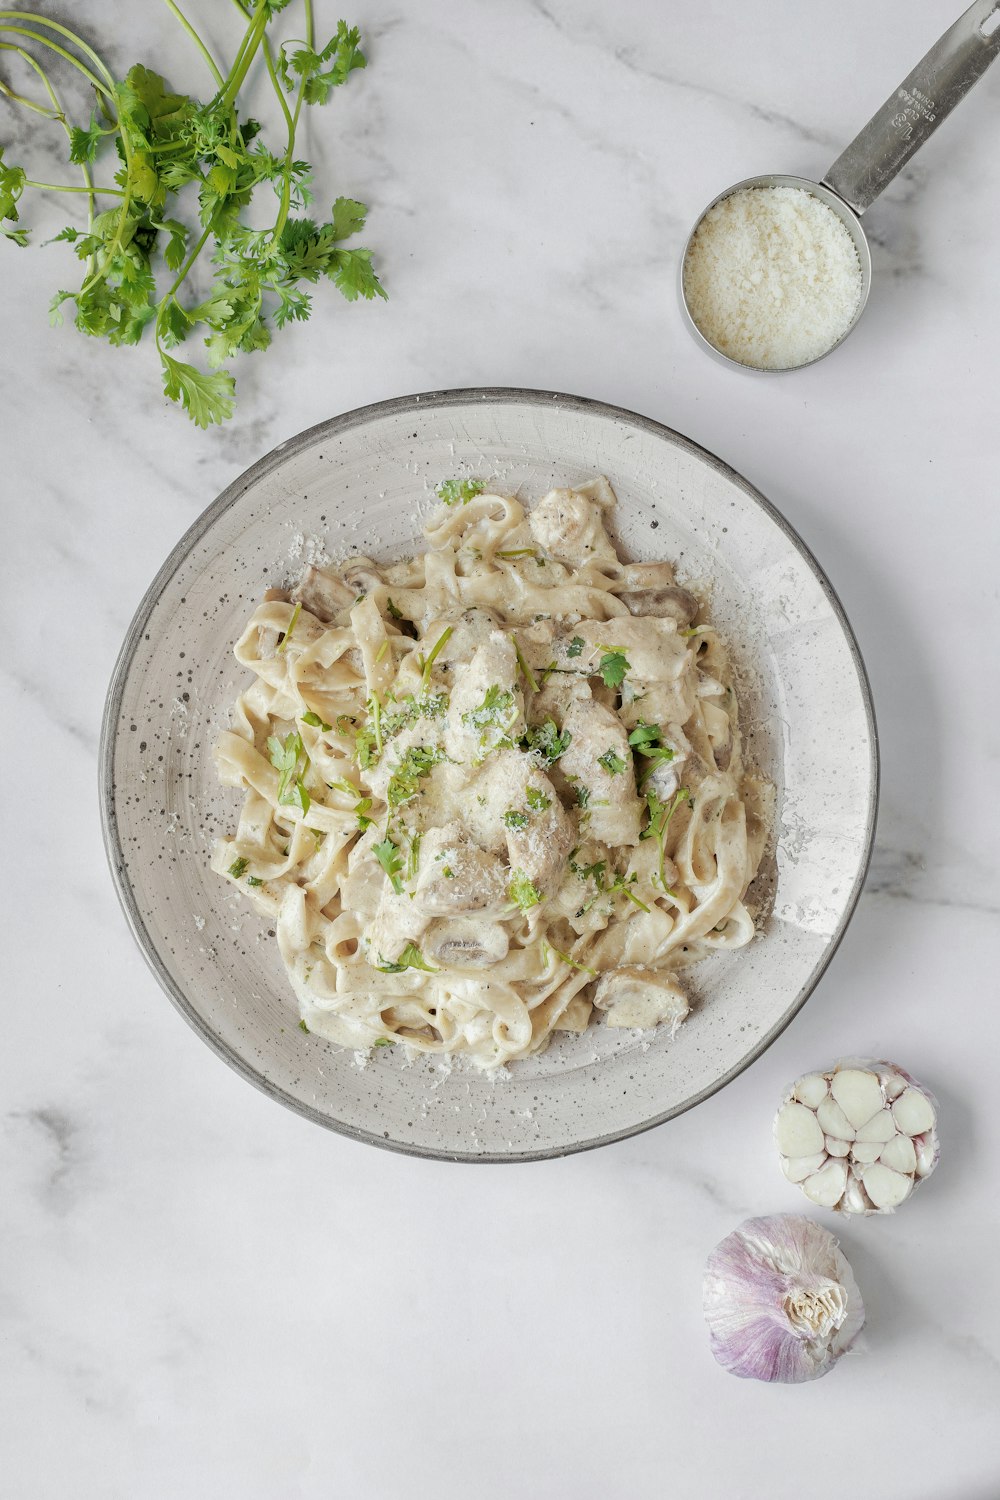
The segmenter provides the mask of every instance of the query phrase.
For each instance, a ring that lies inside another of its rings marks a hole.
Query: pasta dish
[[[424,1052],[464,1054],[486,1069],[540,1052],[557,1031],[583,1032],[594,1017],[615,1028],[677,1027],[691,1007],[678,973],[715,950],[739,948],[755,937],[754,913],[746,895],[760,863],[770,822],[770,785],[743,764],[737,704],[725,648],[707,618],[704,591],[680,587],[668,562],[622,563],[606,529],[616,498],[606,478],[552,491],[531,510],[468,479],[443,484],[421,554],[382,567],[360,555],[334,567],[307,567],[294,591],[269,590],[235,646],[236,659],[253,674],[214,750],[221,781],[246,793],[235,836],[218,841],[211,864],[271,921],[305,1029],[355,1049],[401,1043]]]

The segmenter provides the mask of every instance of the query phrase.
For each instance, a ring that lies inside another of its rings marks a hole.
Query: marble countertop
[[[4,444],[7,761],[5,780],[10,925],[5,955],[0,1293],[3,1491],[18,1500],[192,1499],[485,1500],[654,1500],[841,1500],[994,1500],[999,1493],[1000,1312],[996,1299],[1000,1122],[986,1060],[998,1051],[997,636],[1000,65],[869,213],[876,286],[860,329],[833,359],[790,377],[746,377],[709,361],[683,329],[676,298],[676,258],[694,215],[725,184],[767,169],[817,176],[955,15],[955,0],[841,0],[834,14],[787,0],[650,5],[643,0],[389,0],[359,13],[372,63],[310,127],[305,148],[323,184],[370,202],[369,235],[392,300],[369,308],[318,295],[316,316],[238,367],[239,413],[226,429],[201,434],[160,398],[152,350],[112,351],[46,324],[48,298],[72,272],[67,248],[5,249]],[[270,446],[330,414],[399,393],[477,383],[520,385],[588,394],[659,418],[720,454],[765,491],[814,549],[846,605],[871,675],[883,746],[883,796],[877,850],[865,894],[835,962],[801,1015],[758,1063],[705,1105],[654,1132],[581,1157],[503,1169],[458,1167],[383,1154],[322,1132],[249,1088],[180,1023],[135,949],[113,895],[99,836],[95,759],[105,686],[129,617],[162,558],[211,497]],[[814,1386],[769,1388],[731,1379],[711,1361],[699,1306],[705,1254],[745,1216],[806,1206],[778,1172],[769,1140],[771,1111],[787,1079],[846,1052],[898,1057],[941,1097],[944,1155],[936,1178],[894,1218],[847,1226],[841,1237],[869,1305],[868,1347]],[[113,41],[116,68],[143,56],[174,77],[197,79],[199,65],[166,8],[80,1],[75,20]],[[38,167],[50,148],[3,108],[0,135]],[[230,7],[203,0],[206,32],[231,47]]]

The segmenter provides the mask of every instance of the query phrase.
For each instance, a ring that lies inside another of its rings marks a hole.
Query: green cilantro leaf
[[[161,350],[164,393],[172,400],[178,401],[189,414],[196,425],[204,429],[213,424],[220,424],[233,415],[235,383],[229,372],[221,371],[211,375],[204,374],[191,364],[177,361]]]
[[[462,721],[465,726],[473,731],[484,732],[492,727],[507,728],[512,721],[515,711],[515,700],[512,692],[501,688],[496,684],[492,684],[487,689],[482,702],[479,706],[463,714]]]
[[[624,653],[609,647],[599,646],[604,653],[597,665],[597,671],[607,687],[612,688],[620,687],[626,674],[630,669],[630,665]]]
[[[525,913],[542,902],[542,895],[523,869],[514,869],[508,888],[508,895],[511,901]]]
[[[546,811],[551,805],[551,798],[537,788],[531,787],[526,788],[526,800],[529,807],[532,811]]]
[[[278,789],[278,801],[280,805],[294,805],[299,807],[304,816],[308,811],[311,801],[303,779],[310,766],[310,761],[300,736],[296,731],[287,735],[283,741],[274,736],[269,737],[267,743],[271,764],[279,772]]]
[[[396,894],[402,894],[402,883],[399,877],[403,869],[403,860],[397,847],[388,836],[381,842],[372,846],[372,851],[376,859],[389,879]]]
[[[576,658],[580,656],[585,643],[582,637],[575,635],[567,648],[566,655],[570,658]]]
[[[377,966],[381,972],[392,973],[400,973],[409,968],[420,970],[430,973],[439,972],[436,968],[427,963],[420,950],[414,943],[409,942],[403,948],[396,961],[386,961],[380,953],[379,957],[381,961]]]
[[[483,481],[476,479],[452,479],[444,482],[437,488],[437,495],[446,505],[467,504],[475,497],[484,492],[485,486]]]
[[[616,752],[613,747],[609,748],[602,756],[598,757],[598,762],[611,776],[620,774],[626,769],[626,762]]]
[[[508,810],[502,816],[502,822],[507,828],[514,829],[522,829],[528,826],[529,819],[527,814],[516,810]]]
[[[568,748],[572,738],[569,732],[560,733],[554,720],[549,716],[541,724],[529,725],[521,741],[521,749],[536,752],[549,762],[553,762],[563,755]]]
[[[249,866],[249,861],[243,857],[239,857],[229,866],[228,873],[235,879],[241,879]]]
[[[301,719],[304,724],[317,728],[324,733],[332,731],[332,726],[321,719],[319,715],[310,710],[301,716]]]
[[[412,799],[419,792],[419,781],[430,775],[434,766],[444,758],[443,752],[435,748],[416,746],[410,746],[390,777],[387,788],[387,801],[391,807],[396,807]]]

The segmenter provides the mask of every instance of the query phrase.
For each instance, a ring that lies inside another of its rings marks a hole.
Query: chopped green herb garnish
[[[518,665],[531,691],[538,692],[538,683],[522,652],[516,637],[512,632],[512,638]]]
[[[419,789],[418,782],[430,774],[434,766],[444,758],[443,752],[435,748],[412,746],[406,750],[405,754],[392,774],[387,787],[387,800],[390,806],[394,807],[406,802],[416,795]]]
[[[249,861],[245,858],[239,856],[231,865],[228,870],[229,875],[236,879],[242,878],[246,871],[249,865]]]
[[[525,912],[540,904],[543,896],[522,869],[517,869],[512,872],[512,877],[508,887],[508,895],[515,905]]]
[[[528,826],[529,819],[527,814],[516,810],[508,810],[503,814],[502,819],[503,824],[508,828],[513,829],[522,829]]]
[[[376,1048],[382,1048],[391,1046],[395,1044],[395,1039],[391,1037],[380,1037],[372,1044]]]
[[[538,753],[551,763],[563,755],[568,748],[572,737],[569,732],[560,733],[554,720],[550,716],[540,724],[528,726],[521,740],[521,748],[527,751],[533,751]]]
[[[529,808],[533,811],[546,811],[551,805],[551,798],[537,788],[531,787],[526,788],[526,800]]]
[[[263,880],[254,876],[247,876],[247,886],[254,888],[259,888],[264,884]]]
[[[612,746],[604,754],[598,758],[598,762],[611,776],[620,774],[626,769],[626,763],[615,751]]]
[[[362,832],[366,831],[372,824],[374,820],[367,816],[372,806],[372,798],[367,797],[359,799],[355,805],[354,811],[356,815],[358,828]]]
[[[681,787],[668,805],[664,803],[652,792],[647,794],[646,799],[649,811],[649,823],[640,835],[640,841],[652,837],[656,839],[659,853],[658,872],[660,883],[663,890],[667,890],[665,875],[665,837],[671,820],[679,805],[690,798],[690,793],[687,787]]]
[[[355,757],[361,769],[365,769],[377,762],[381,755],[383,746],[382,731],[382,708],[377,694],[373,693],[365,703],[369,716],[369,722],[355,734]]]
[[[298,1025],[300,1030],[307,1035],[311,1034],[307,1025],[304,1019],[300,1019]]]
[[[466,504],[484,491],[485,485],[483,481],[476,479],[452,479],[444,482],[437,488],[437,495],[446,505]]]
[[[375,663],[377,664],[383,659],[390,649],[390,642],[387,637],[380,646],[375,658]]]
[[[281,638],[277,647],[278,654],[284,652],[291,638],[300,616],[302,607],[301,602],[297,602],[294,608],[286,631]]]
[[[332,726],[321,719],[314,711],[309,711],[301,716],[301,721],[305,724],[319,729],[324,733],[332,731]]]
[[[455,879],[454,871],[448,866],[443,866],[442,871],[443,877],[447,879]]]
[[[566,651],[567,657],[572,658],[577,658],[581,655],[585,643],[582,637],[575,635],[572,639]]]
[[[604,682],[605,686],[612,688],[620,687],[627,672],[631,669],[630,664],[623,652],[606,646],[599,646],[604,654],[598,662],[596,670]]]
[[[502,550],[495,555],[505,560],[511,560],[526,556],[536,557],[536,549],[530,548],[522,548],[520,549]]]
[[[409,968],[421,970],[431,973],[439,971],[427,963],[420,950],[414,943],[410,942],[405,945],[397,960],[393,962],[386,961],[380,953],[381,962],[377,966],[381,972],[392,973],[400,973]]]
[[[274,736],[268,738],[267,743],[271,764],[279,773],[277,800],[279,804],[298,806],[304,816],[308,811],[311,800],[303,779],[311,764],[300,736],[296,731],[287,735],[283,741]]]
[[[492,727],[507,727],[515,714],[515,702],[513,693],[494,684],[487,688],[483,701],[478,707],[463,714],[462,721],[466,727],[481,733]]]
[[[396,894],[402,894],[402,883],[399,877],[403,869],[403,862],[398,848],[388,836],[381,842],[372,846],[372,851],[376,859],[389,879]]]
[[[567,966],[595,977],[598,971],[573,959],[569,955],[546,942],[543,946],[543,962],[545,962],[545,950],[550,951]]]
[[[422,840],[422,833],[416,830],[412,835],[410,843],[407,874],[408,879],[414,879],[417,874],[419,862],[419,851]]]
[[[386,605],[387,611],[391,617],[397,620],[402,620],[404,616],[394,603],[391,597],[387,597]]]
[[[430,682],[431,671],[435,660],[453,633],[453,626],[448,626],[437,641],[423,664],[422,677],[422,687],[425,692]]]
[[[577,804],[582,808],[586,808],[589,802],[591,793],[589,788],[581,783],[578,783],[575,788],[575,793]]]
[[[641,720],[629,736],[629,743],[637,753],[647,759],[650,763],[642,772],[639,778],[639,785],[651,772],[657,763],[667,763],[675,758],[675,750],[662,739],[662,732],[658,726],[647,724]]]

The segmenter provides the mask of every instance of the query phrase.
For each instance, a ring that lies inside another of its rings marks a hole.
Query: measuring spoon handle
[[[979,79],[1000,52],[1000,0],[977,0],[951,26],[833,164],[823,181],[860,215],[873,203],[902,168]]]

